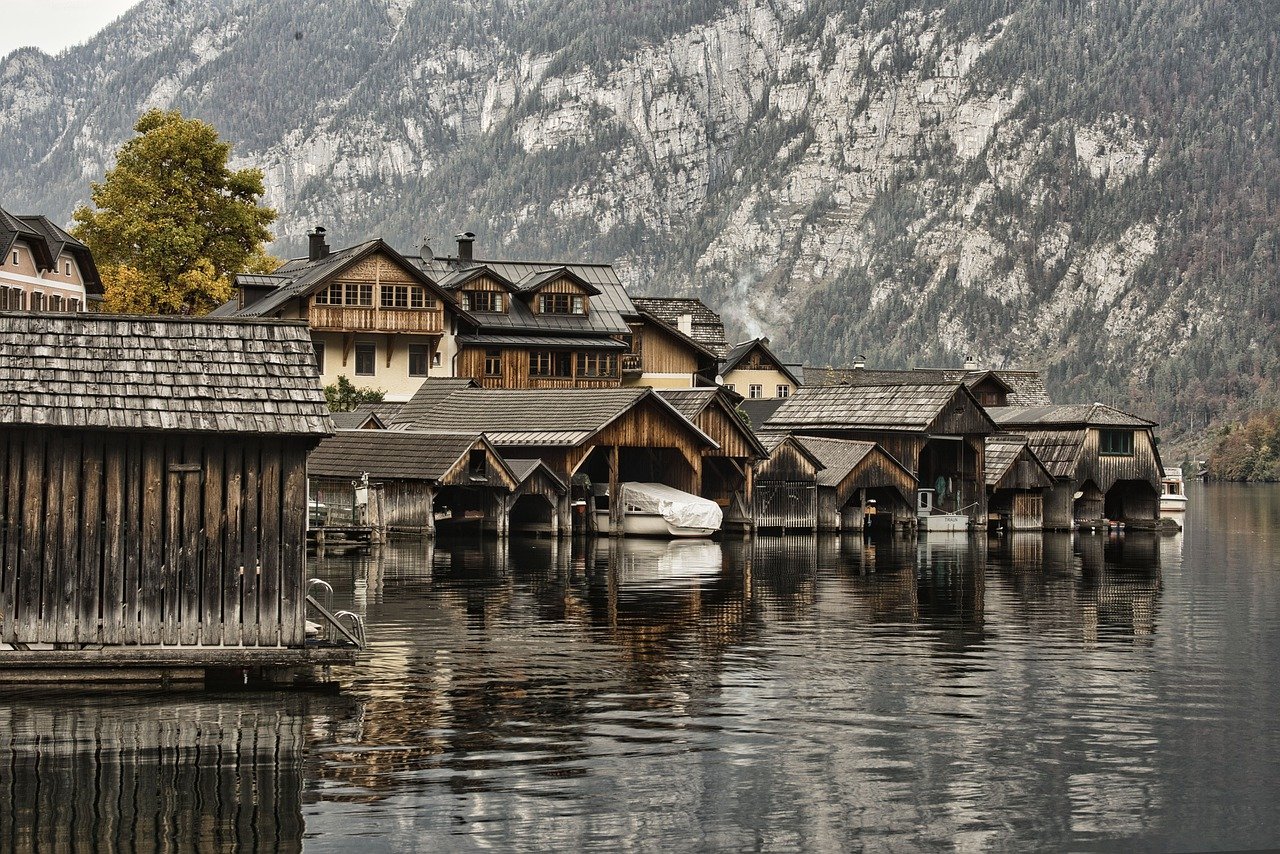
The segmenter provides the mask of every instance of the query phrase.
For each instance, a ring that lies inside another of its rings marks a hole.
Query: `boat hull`
[[[1187,508],[1188,500],[1185,495],[1166,494],[1161,496],[1159,505],[1161,513],[1178,513],[1185,512]]]
[[[622,533],[627,536],[657,537],[666,538],[703,538],[713,536],[717,529],[676,526],[668,522],[660,514],[629,511],[623,514],[622,525]],[[605,510],[596,510],[595,515],[596,529],[598,533],[608,534],[612,533],[612,525],[609,512]]]
[[[919,530],[927,532],[943,532],[952,533],[967,532],[970,519],[964,514],[934,514],[919,517]]]

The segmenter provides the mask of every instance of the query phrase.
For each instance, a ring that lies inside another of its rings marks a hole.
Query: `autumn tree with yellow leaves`
[[[74,235],[90,247],[104,282],[104,311],[121,313],[204,314],[230,298],[234,276],[239,272],[268,272],[280,263],[266,254],[264,244],[273,238],[268,229],[277,212],[258,203],[265,190],[261,169],[232,170],[227,166],[232,145],[221,140],[215,128],[204,121],[184,118],[179,111],[150,110],[134,126],[139,135],[125,143],[103,181],[92,185],[92,206],[76,209]]]

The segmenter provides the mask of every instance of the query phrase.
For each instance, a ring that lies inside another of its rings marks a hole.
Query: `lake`
[[[1191,486],[1185,533],[861,540],[857,537],[781,537],[719,543],[488,541],[395,544],[372,556],[326,556],[309,570],[335,587],[334,604],[366,615],[370,649],[358,666],[334,671],[341,693],[54,695],[9,689],[0,699],[0,851],[215,849],[237,844],[270,850],[646,849],[821,850],[1207,850],[1280,846],[1280,743],[1275,722],[1280,686],[1280,486]]]

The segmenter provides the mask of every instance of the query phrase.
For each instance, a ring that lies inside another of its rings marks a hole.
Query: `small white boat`
[[[623,504],[622,529],[623,535],[670,538],[679,537],[710,537],[720,529],[723,513],[720,507],[714,502],[660,483],[626,482],[619,485]],[[595,519],[597,533],[612,534],[608,493],[604,492],[596,494]]]
[[[1181,467],[1165,467],[1162,479],[1162,490],[1159,507],[1161,513],[1178,513],[1185,512],[1188,503]]]
[[[926,532],[962,533],[967,532],[970,522],[969,517],[963,514],[935,513],[929,515],[918,516],[919,530]]]

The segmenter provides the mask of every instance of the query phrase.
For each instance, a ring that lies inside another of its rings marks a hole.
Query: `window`
[[[442,357],[440,352],[441,351],[437,350],[432,353],[431,363],[433,367],[440,367],[442,364]]]
[[[383,285],[380,291],[380,307],[388,308],[436,309],[436,299],[427,297],[425,289],[419,286],[403,285]]]
[[[789,384],[780,384],[776,386],[776,398],[786,398],[789,396],[790,388]]]
[[[372,343],[356,343],[355,348],[355,374],[361,376],[371,376],[375,374],[376,345]]]
[[[68,299],[66,303],[67,311],[75,313],[76,312],[80,312],[81,308],[80,301],[75,299]]]
[[[346,282],[348,283],[335,283],[316,293],[314,300],[317,305],[352,306],[360,306],[371,307],[373,303],[373,284],[367,283]]]
[[[42,311],[46,309],[45,295],[40,292],[32,292],[30,296],[30,307],[32,311]]]
[[[12,287],[0,287],[0,311],[21,310],[24,306],[24,293],[20,288]]]
[[[19,250],[15,249],[12,254],[12,262],[14,266],[19,265]]]
[[[48,299],[48,310],[55,312],[63,312],[64,302],[63,297],[56,295],[50,295]]]
[[[502,372],[502,355],[500,350],[491,350],[486,350],[484,362],[484,375],[491,377],[501,376]]]
[[[504,312],[504,307],[503,293],[491,291],[463,291],[463,308],[468,311],[487,312]]]
[[[752,399],[759,399],[763,397],[763,389],[761,384],[749,384],[749,397]]]
[[[483,449],[472,449],[469,453],[468,470],[469,476],[478,477],[485,477],[487,474],[487,452]]]
[[[72,275],[72,265],[70,261],[66,261],[64,264],[64,269],[65,275],[70,276]]]
[[[315,341],[313,344],[316,360],[317,369],[321,375],[325,370],[325,345],[323,341]]]
[[[424,377],[428,375],[428,368],[431,358],[431,346],[421,344],[415,345],[411,344],[408,348],[408,372],[410,376]]]
[[[613,377],[617,375],[616,367],[617,363],[615,355],[611,353],[603,353],[588,352],[577,354],[578,368],[577,372],[578,376],[593,377]]]
[[[530,353],[530,376],[557,377],[572,377],[573,354],[567,352],[545,351],[535,351]]]
[[[1133,431],[1127,430],[1101,430],[1100,453],[1104,455],[1122,455],[1131,456],[1134,452],[1134,444]]]
[[[554,293],[552,294],[539,294],[539,309],[540,313],[557,314],[572,314],[581,315],[585,314],[585,298],[577,295]]]

